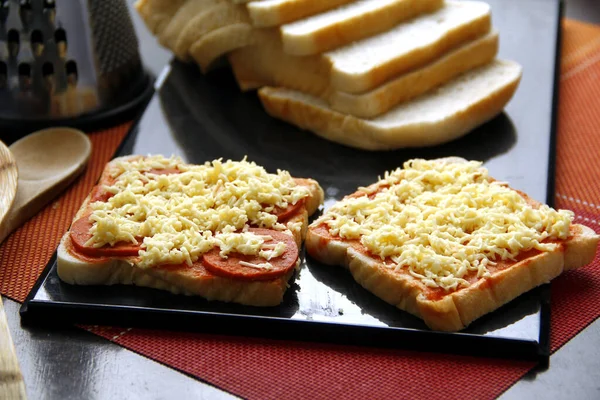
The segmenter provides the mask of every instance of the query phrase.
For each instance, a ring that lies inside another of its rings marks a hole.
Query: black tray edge
[[[411,351],[504,359],[514,359],[526,361],[533,361],[540,365],[546,365],[547,355],[537,341],[517,340],[499,337],[489,337],[463,333],[426,331],[398,328],[390,328],[343,324],[343,335],[340,329],[332,329],[332,323],[300,320],[188,311],[173,311],[162,309],[140,308],[128,306],[82,305],[71,303],[57,303],[35,300],[34,295],[55,266],[55,254],[20,309],[21,323],[23,327],[57,327],[69,324],[100,325],[193,332],[234,336],[240,336],[240,326],[243,326],[243,336],[264,339],[335,344],[340,345],[386,349],[399,349]],[[182,314],[188,314],[189,318],[182,318]],[[190,318],[200,314],[202,318]]]

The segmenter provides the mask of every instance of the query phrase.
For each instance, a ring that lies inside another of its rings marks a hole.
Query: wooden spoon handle
[[[0,296],[0,398],[5,399],[26,399],[25,387],[8,326],[4,308]],[[3,239],[1,229],[4,221],[9,217],[11,206],[13,205],[17,190],[18,174],[17,165],[11,152],[0,140],[0,244]]]
[[[13,203],[17,190],[18,173],[16,163],[10,150],[0,141],[0,226],[3,219],[9,211]]]
[[[27,399],[24,382],[10,333],[1,297],[0,298],[0,398],[5,399]]]

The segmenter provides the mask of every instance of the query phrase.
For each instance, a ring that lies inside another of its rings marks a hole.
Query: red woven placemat
[[[104,327],[88,327],[91,331],[150,358],[197,377],[242,397],[260,399],[311,398],[389,398],[432,399],[444,397],[450,392],[454,398],[492,398],[498,396],[533,367],[533,363],[379,349],[186,333]],[[600,139],[595,130],[600,122],[600,28],[568,20],[563,25],[563,50],[557,157],[556,206],[573,209],[577,214],[577,222],[585,224],[600,232],[600,161],[598,154]],[[129,127],[122,126],[111,130],[91,134],[94,148],[90,165],[85,175],[62,196],[9,238],[0,248],[0,293],[22,302],[52,254],[62,233],[67,229],[71,219]],[[600,315],[600,261],[598,257],[590,266],[564,274],[553,282],[552,289],[552,321],[551,348],[555,351]],[[449,385],[446,376],[452,376]]]

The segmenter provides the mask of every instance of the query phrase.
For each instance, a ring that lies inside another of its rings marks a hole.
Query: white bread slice
[[[277,86],[286,87],[319,96],[323,96],[328,88],[331,67],[328,61],[319,55],[299,57],[289,55],[284,52],[277,31],[262,29],[255,31],[255,44],[235,50],[229,54],[228,59],[239,87],[244,91],[259,88],[263,86]]]
[[[349,3],[355,0],[263,0],[261,1],[253,1],[246,5],[252,22],[255,27],[269,27],[278,26],[326,11],[341,5]]]
[[[421,16],[405,23],[400,24],[386,32],[329,52],[325,56],[332,65],[331,85],[334,89],[351,93],[359,93],[372,89],[401,74],[435,60],[448,50],[488,33],[491,29],[491,10],[488,4],[478,1],[447,1],[444,7],[433,13]]]
[[[370,91],[360,94],[347,93],[342,91],[328,90],[327,72],[329,67],[324,60],[314,56],[289,58],[285,56],[276,42],[256,39],[260,44],[238,49],[228,56],[238,84],[242,90],[249,90],[267,86],[285,86],[286,82],[294,81],[293,89],[325,99],[333,110],[361,118],[372,118],[387,112],[395,106],[420,95],[442,84],[467,71],[492,61],[498,50],[498,33],[494,31],[481,38],[476,39],[448,53],[439,59],[416,70],[402,75]],[[262,60],[275,56],[280,53],[277,63],[263,63]],[[252,68],[258,64],[262,68]]]
[[[149,30],[149,31],[155,35],[159,35],[168,24],[172,17],[186,0],[137,0],[134,6]]]
[[[281,303],[288,281],[295,271],[293,270],[281,278],[265,281],[246,281],[226,278],[184,268],[177,270],[169,268],[155,268],[143,269],[136,267],[134,258],[109,258],[98,260],[85,260],[73,253],[69,231],[62,238],[57,251],[57,273],[62,281],[75,285],[134,285],[170,291],[175,294],[194,295],[209,299],[255,306],[273,306]],[[308,216],[313,214],[323,202],[323,191],[316,181],[309,179],[296,179],[298,183],[309,188],[310,194],[302,211],[288,220],[288,223],[302,222],[302,227],[292,231],[299,249],[305,237],[308,223]],[[130,159],[134,159],[139,156],[127,156],[113,159],[104,170],[103,176],[108,173],[108,167],[112,164]],[[74,221],[82,217],[90,200],[88,196],[75,216]],[[299,267],[300,258],[296,267]]]
[[[361,118],[374,118],[390,110],[397,105],[423,94],[441,85],[470,70],[489,63],[496,57],[498,50],[498,33],[494,31],[485,36],[468,43],[448,53],[441,58],[421,68],[402,75],[382,85],[371,91],[361,94],[354,94],[341,91],[334,91],[326,97],[331,108],[337,111]]]
[[[205,8],[205,9],[191,19],[180,32],[175,42],[173,51],[177,58],[183,61],[188,61],[190,57],[189,52],[192,45],[199,40],[206,34],[217,29],[230,25],[244,22],[249,23],[250,21],[248,14],[244,5],[235,5],[227,1],[225,1]]]
[[[307,235],[305,245],[310,256],[325,264],[347,267],[356,281],[366,289],[385,301],[424,320],[431,329],[445,331],[457,331],[463,329],[476,319],[493,311],[524,293],[555,278],[563,272],[589,264],[594,259],[600,238],[592,229],[582,225],[573,225],[574,235],[563,243],[562,249],[552,252],[542,253],[518,262],[503,270],[494,272],[490,278],[480,280],[470,286],[451,293],[437,300],[429,299],[424,292],[424,284],[419,280],[406,273],[395,273],[391,269],[383,267],[379,261],[362,253],[345,241],[331,238],[315,227],[310,226]],[[365,192],[376,186],[372,185]],[[460,158],[452,157],[460,162]]]
[[[173,49],[181,31],[193,18],[207,8],[219,3],[226,2],[230,0],[188,0],[179,7],[164,29],[158,33],[158,40],[161,45],[169,49]]]
[[[433,91],[396,107],[384,114],[371,120],[361,119],[337,112],[331,109],[324,100],[292,90],[267,87],[259,90],[259,96],[267,112],[271,115],[313,132],[326,139],[352,147],[368,150],[388,150],[409,147],[432,146],[453,140],[465,134],[500,113],[513,95],[520,81],[522,70],[521,66],[514,62],[496,60],[489,64],[466,73]]]
[[[387,30],[400,22],[404,21],[423,13],[432,11],[438,8],[443,4],[443,0],[363,0],[350,3],[329,11],[285,25],[280,28],[284,51],[292,55],[308,55],[321,53]]]
[[[189,52],[192,57],[199,65],[203,73],[207,72],[215,61],[232,50],[252,44],[254,40],[254,29],[249,23],[236,23],[216,29],[204,35],[191,46]]]
[[[267,31],[257,30],[256,45],[235,51],[228,57],[241,90],[248,90],[263,86],[275,86],[293,89],[324,98],[330,91],[337,91],[356,94],[372,90],[405,73],[415,70],[435,61],[453,49],[487,34],[491,29],[489,5],[474,1],[448,1],[442,9],[399,25],[388,32],[366,39],[324,54],[299,57],[287,54],[276,36]]]

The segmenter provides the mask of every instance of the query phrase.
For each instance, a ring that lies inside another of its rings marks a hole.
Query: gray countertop
[[[167,399],[171,398],[218,399],[235,398],[229,394],[125,349],[76,327],[61,330],[23,329],[20,325],[18,311],[20,304],[5,298],[5,306],[11,332],[23,373],[29,398],[34,399]],[[588,399],[600,399],[600,349],[596,346],[600,341],[600,320],[597,320],[551,357],[549,369],[527,375],[502,395],[501,399],[561,399],[565,398]],[[170,53],[159,47],[136,15],[132,13],[140,41],[140,48],[146,66],[157,75],[170,59]],[[566,16],[590,22],[600,22],[600,5],[597,0],[567,0]],[[131,5],[135,0],[127,0]]]

